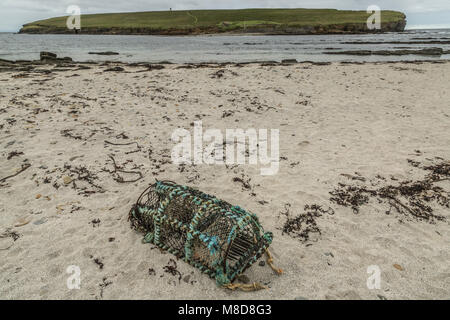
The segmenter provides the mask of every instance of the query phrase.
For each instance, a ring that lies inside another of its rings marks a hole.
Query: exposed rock
[[[357,55],[361,56],[374,55],[381,55],[386,56],[393,55],[397,56],[408,55],[417,55],[436,56],[440,56],[446,52],[441,48],[425,48],[427,49],[412,50],[414,49],[390,50],[380,50],[376,51],[368,50],[351,50],[347,51],[323,52],[324,54],[345,55]]]
[[[446,41],[435,40],[431,41],[356,41],[342,42],[342,44],[354,44],[358,45],[365,44],[450,44],[450,41]]]
[[[283,64],[295,64],[299,62],[295,59],[285,59],[280,62]]]
[[[142,70],[145,71],[160,70],[165,68],[165,66],[163,65],[157,64],[139,63],[130,63],[129,66],[138,67],[145,67],[148,69],[146,70]],[[143,71],[138,71],[141,72]]]
[[[110,51],[107,51],[103,52],[90,52],[87,54],[96,55],[105,55],[109,56],[114,55],[119,55],[119,53]]]
[[[91,67],[82,65],[81,65],[75,70],[87,70],[91,69]]]
[[[58,58],[56,53],[48,52],[42,51],[44,52],[40,52],[40,61],[45,62],[71,62],[73,61],[72,58],[68,57]]]
[[[124,68],[116,66],[116,67],[109,68],[104,70],[104,72],[120,72],[124,71]]]
[[[312,62],[309,61],[308,63],[310,63],[313,65],[320,66],[332,65],[331,64],[331,62],[316,62],[312,61]],[[307,62],[306,60],[305,63]]]
[[[52,60],[57,58],[57,54],[50,52],[43,51],[41,52],[40,53],[40,58],[41,62],[43,60]]]
[[[14,64],[14,61],[12,61],[4,59],[0,59],[0,66],[10,66]]]

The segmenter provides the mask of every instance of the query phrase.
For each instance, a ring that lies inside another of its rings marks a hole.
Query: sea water
[[[336,61],[382,61],[450,59],[450,55],[430,56],[409,55],[405,56],[365,56],[331,55],[323,54],[327,51],[358,50],[384,50],[407,49],[440,48],[450,51],[450,44],[429,44],[425,41],[445,41],[450,42],[450,29],[433,30],[409,30],[402,33],[369,34],[355,35],[302,35],[298,36],[232,35],[174,36],[122,35],[52,35],[0,33],[0,59],[27,60],[39,59],[39,51],[50,51],[56,53],[61,57],[68,56],[77,61],[107,61],[140,62],[154,62],[167,61],[175,63],[223,62],[280,61],[284,59],[296,59],[300,61],[313,61],[317,62]],[[92,51],[96,52],[105,51],[112,51],[120,53],[114,56],[105,56],[88,54]],[[418,41],[423,43],[413,44],[391,44],[392,41]],[[348,44],[344,42],[385,42],[381,44]]]

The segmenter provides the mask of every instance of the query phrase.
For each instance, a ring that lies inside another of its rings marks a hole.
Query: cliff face
[[[366,23],[342,24],[322,25],[294,27],[278,25],[261,25],[244,28],[228,29],[224,29],[217,26],[180,29],[175,28],[163,29],[139,28],[85,28],[76,31],[63,28],[41,26],[22,28],[18,33],[39,34],[71,34],[75,33],[88,34],[111,34],[134,35],[193,35],[208,34],[231,33],[240,34],[251,33],[273,35],[298,35],[321,34],[350,34],[369,33],[392,32],[403,32],[406,26],[406,18],[395,22],[381,23],[381,30],[368,30]]]

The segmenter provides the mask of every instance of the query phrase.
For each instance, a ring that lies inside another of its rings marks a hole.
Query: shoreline
[[[28,52],[13,48],[3,50],[1,58],[12,60],[18,59],[34,60],[41,49],[56,52],[61,56],[68,55],[78,62],[115,60],[127,63],[143,62],[158,63],[167,59],[174,63],[192,63],[259,62],[265,60],[275,60],[279,62],[292,57],[300,61],[399,61],[442,59],[450,58],[449,42],[448,32],[444,35],[435,34],[431,35],[394,33],[389,35],[349,36],[318,36],[299,36],[283,37],[279,40],[275,37],[265,36],[254,38],[238,35],[181,36],[174,39],[169,37],[161,36],[149,37],[119,36],[115,38],[100,35],[83,37],[78,38],[72,35],[48,35],[33,37],[14,35],[5,35],[6,42],[17,37],[17,41],[31,44]],[[114,52],[116,56],[105,59],[99,55],[91,55],[91,51],[101,52],[106,51]],[[199,50],[206,50],[207,54],[202,57],[195,53]],[[41,45],[41,41],[48,42],[48,45]]]
[[[396,22],[395,25],[391,27],[384,27],[379,30],[373,31],[365,29],[365,25],[359,25],[355,26],[351,25],[331,26],[331,29],[326,31],[321,30],[324,26],[306,26],[288,31],[278,31],[274,30],[268,31],[258,31],[258,29],[245,31],[243,30],[234,31],[200,30],[193,31],[185,30],[144,31],[110,30],[100,31],[81,29],[81,31],[74,32],[65,28],[52,30],[35,30],[37,31],[20,29],[16,34],[36,34],[79,35],[119,35],[166,36],[221,36],[219,35],[229,36],[233,35],[238,36],[290,36],[313,35],[355,35],[376,34],[397,33],[401,33],[405,32],[404,27],[398,27]],[[346,31],[347,28],[354,29],[353,31]]]
[[[59,60],[13,60],[0,58],[0,67],[8,67],[19,68],[22,66],[29,66],[68,65],[81,65],[85,64],[92,65],[106,65],[113,64],[133,67],[153,65],[192,66],[211,67],[251,65],[256,64],[269,66],[282,66],[308,64],[315,65],[327,65],[338,64],[345,65],[386,64],[421,64],[426,63],[437,64],[450,62],[450,59],[408,60],[376,61],[328,61],[324,62],[316,61],[298,61],[295,59],[285,59],[280,61],[270,60],[259,60],[243,62],[234,62],[230,61],[224,62],[213,62],[209,61],[199,62],[194,62],[174,63],[169,61],[149,62],[144,61],[140,62],[128,62],[113,60],[85,61],[74,61],[69,57],[62,58],[56,58]],[[103,55],[100,53],[95,53],[95,55]]]

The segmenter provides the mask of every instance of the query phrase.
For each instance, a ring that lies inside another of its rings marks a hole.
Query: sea
[[[361,56],[340,54],[336,55],[325,54],[325,52],[334,52],[354,50],[393,50],[408,49],[415,50],[427,48],[441,48],[450,52],[450,29],[431,29],[429,30],[409,30],[399,33],[344,35],[292,35],[288,36],[246,35],[211,35],[189,36],[109,35],[43,35],[8,33],[0,33],[0,59],[15,60],[30,60],[39,59],[40,51],[48,51],[56,53],[61,57],[69,56],[76,61],[103,61],[144,62],[154,63],[165,61],[176,63],[229,62],[280,61],[286,59],[295,59],[299,61],[327,62],[340,61],[374,62],[381,61],[427,60],[450,59],[450,53],[439,56],[408,55],[402,56],[381,56],[377,55]],[[93,55],[88,52],[103,52],[109,50],[120,54],[112,56]]]

